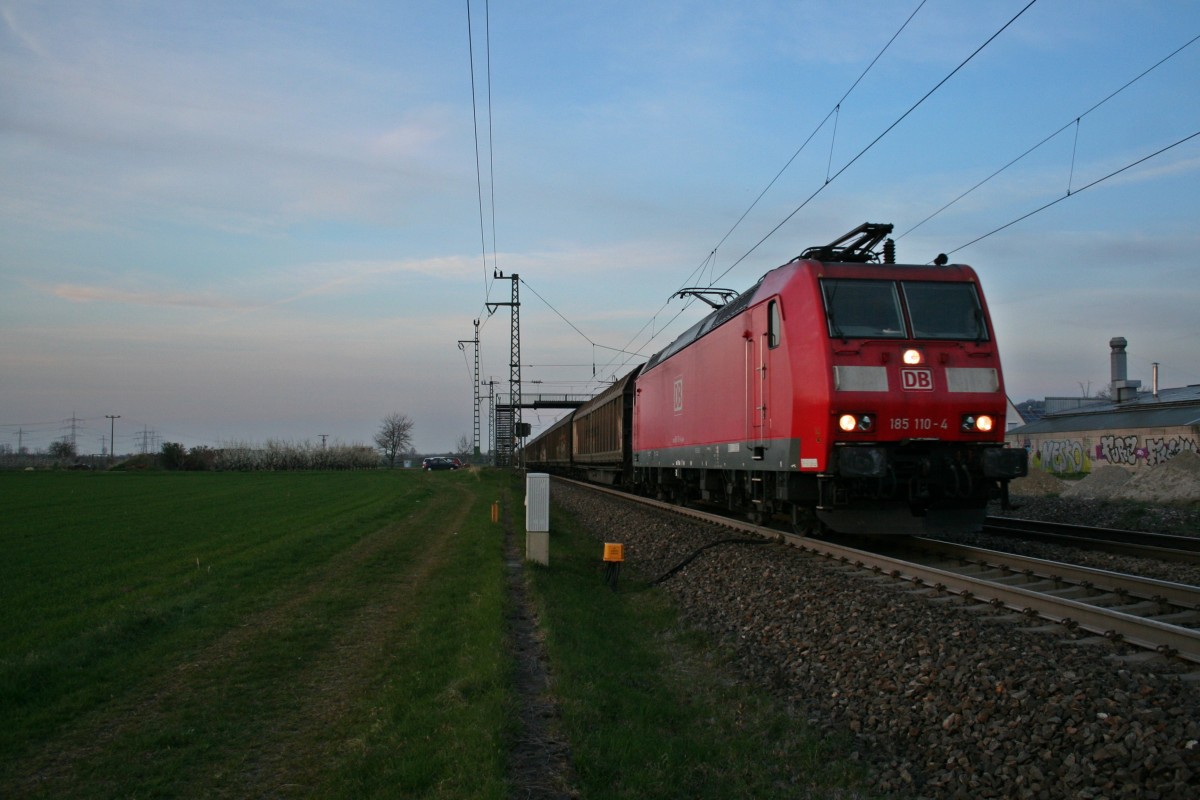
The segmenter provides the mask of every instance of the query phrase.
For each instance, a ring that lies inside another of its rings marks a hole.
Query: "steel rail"
[[[1159,599],[1190,610],[1200,609],[1200,587],[1066,563],[934,540],[918,539],[914,541],[928,548],[932,553],[970,561],[983,562],[995,569],[1011,573],[1007,578],[1013,581],[1026,580],[1030,583],[1038,581],[1065,581],[1094,588],[1098,594],[1126,594],[1148,600]]]
[[[802,549],[879,570],[896,578],[923,584],[976,601],[990,603],[1071,627],[1075,626],[1110,639],[1120,639],[1136,646],[1176,656],[1200,664],[1200,631],[1052,595],[938,568],[815,540],[805,540],[798,546]]]
[[[1048,522],[1007,517],[990,516],[985,519],[983,532],[996,535],[1030,538],[1061,544],[1071,545],[1121,554],[1187,563],[1200,563],[1200,537],[1180,536]]]
[[[575,485],[695,519],[783,541],[803,551],[822,556],[962,597],[968,600],[1000,606],[1072,628],[1077,627],[1094,634],[1200,664],[1200,631],[1074,600],[918,563],[820,539],[800,536],[710,513],[637,496],[604,487],[570,481]],[[1062,571],[1071,566],[1054,562],[1042,562]],[[1007,553],[994,554],[1016,563]],[[1111,572],[1117,578],[1131,577]]]

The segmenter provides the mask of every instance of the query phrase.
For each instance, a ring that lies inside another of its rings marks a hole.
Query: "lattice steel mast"
[[[474,344],[473,400],[473,460],[478,461],[480,457],[480,436],[481,432],[480,413],[480,350],[479,337],[480,319],[473,320],[475,332],[473,340],[459,340],[458,345],[461,351],[468,344]]]
[[[510,280],[512,284],[511,303],[487,303],[489,315],[502,306],[509,306],[511,310],[510,385],[509,402],[508,406],[498,406],[496,417],[497,464],[501,466],[516,466],[513,457],[516,450],[516,440],[521,434],[521,382],[520,359],[519,290],[519,275],[504,276],[500,270],[494,273],[495,280]]]

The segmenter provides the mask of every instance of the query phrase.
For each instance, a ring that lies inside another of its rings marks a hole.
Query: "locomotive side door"
[[[779,307],[777,298],[749,311],[749,329],[746,333],[746,396],[747,438],[751,444],[754,460],[763,460],[766,440],[769,434],[767,400],[769,396],[769,361],[771,352],[779,344]]]

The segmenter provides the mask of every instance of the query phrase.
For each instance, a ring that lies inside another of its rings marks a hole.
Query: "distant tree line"
[[[351,445],[268,440],[262,445],[245,442],[226,443],[219,447],[197,446],[189,449],[179,442],[164,442],[158,453],[147,453],[119,458],[115,464],[110,456],[78,456],[72,444],[66,440],[55,442],[47,453],[13,453],[10,448],[0,446],[0,469],[46,468],[61,469],[100,469],[109,468],[121,470],[160,469],[175,471],[254,471],[375,469],[382,466],[395,467],[398,459],[414,459],[419,457],[412,448],[413,420],[397,411],[384,418],[374,438],[375,447],[357,443]],[[469,440],[464,436],[459,441],[457,453],[465,459],[471,455]]]
[[[305,441],[301,443],[268,440],[262,445],[241,442],[226,444],[218,448],[199,446],[187,450],[182,444],[171,442],[164,443],[159,454],[159,465],[166,470],[216,471],[269,471],[374,469],[381,466],[380,454],[373,448],[360,444],[344,445],[340,444],[320,445]]]
[[[68,440],[54,441],[45,452],[23,447],[17,450],[7,445],[0,445],[0,469],[12,470],[17,469],[95,469],[102,468],[108,464],[108,457],[104,455],[78,455],[74,446]]]

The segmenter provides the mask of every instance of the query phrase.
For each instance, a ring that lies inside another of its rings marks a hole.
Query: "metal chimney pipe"
[[[1159,385],[1159,362],[1152,362],[1152,392],[1155,399],[1158,399]]]
[[[1115,402],[1120,403],[1136,399],[1140,381],[1131,381],[1127,379],[1127,359],[1126,350],[1127,340],[1123,337],[1115,337],[1110,340],[1111,354],[1111,367],[1112,379],[1111,390],[1112,398]]]
[[[1110,360],[1111,368],[1111,381],[1115,392],[1118,383],[1127,380],[1127,357],[1126,352],[1127,340],[1123,337],[1113,337],[1109,342],[1111,350]]]

